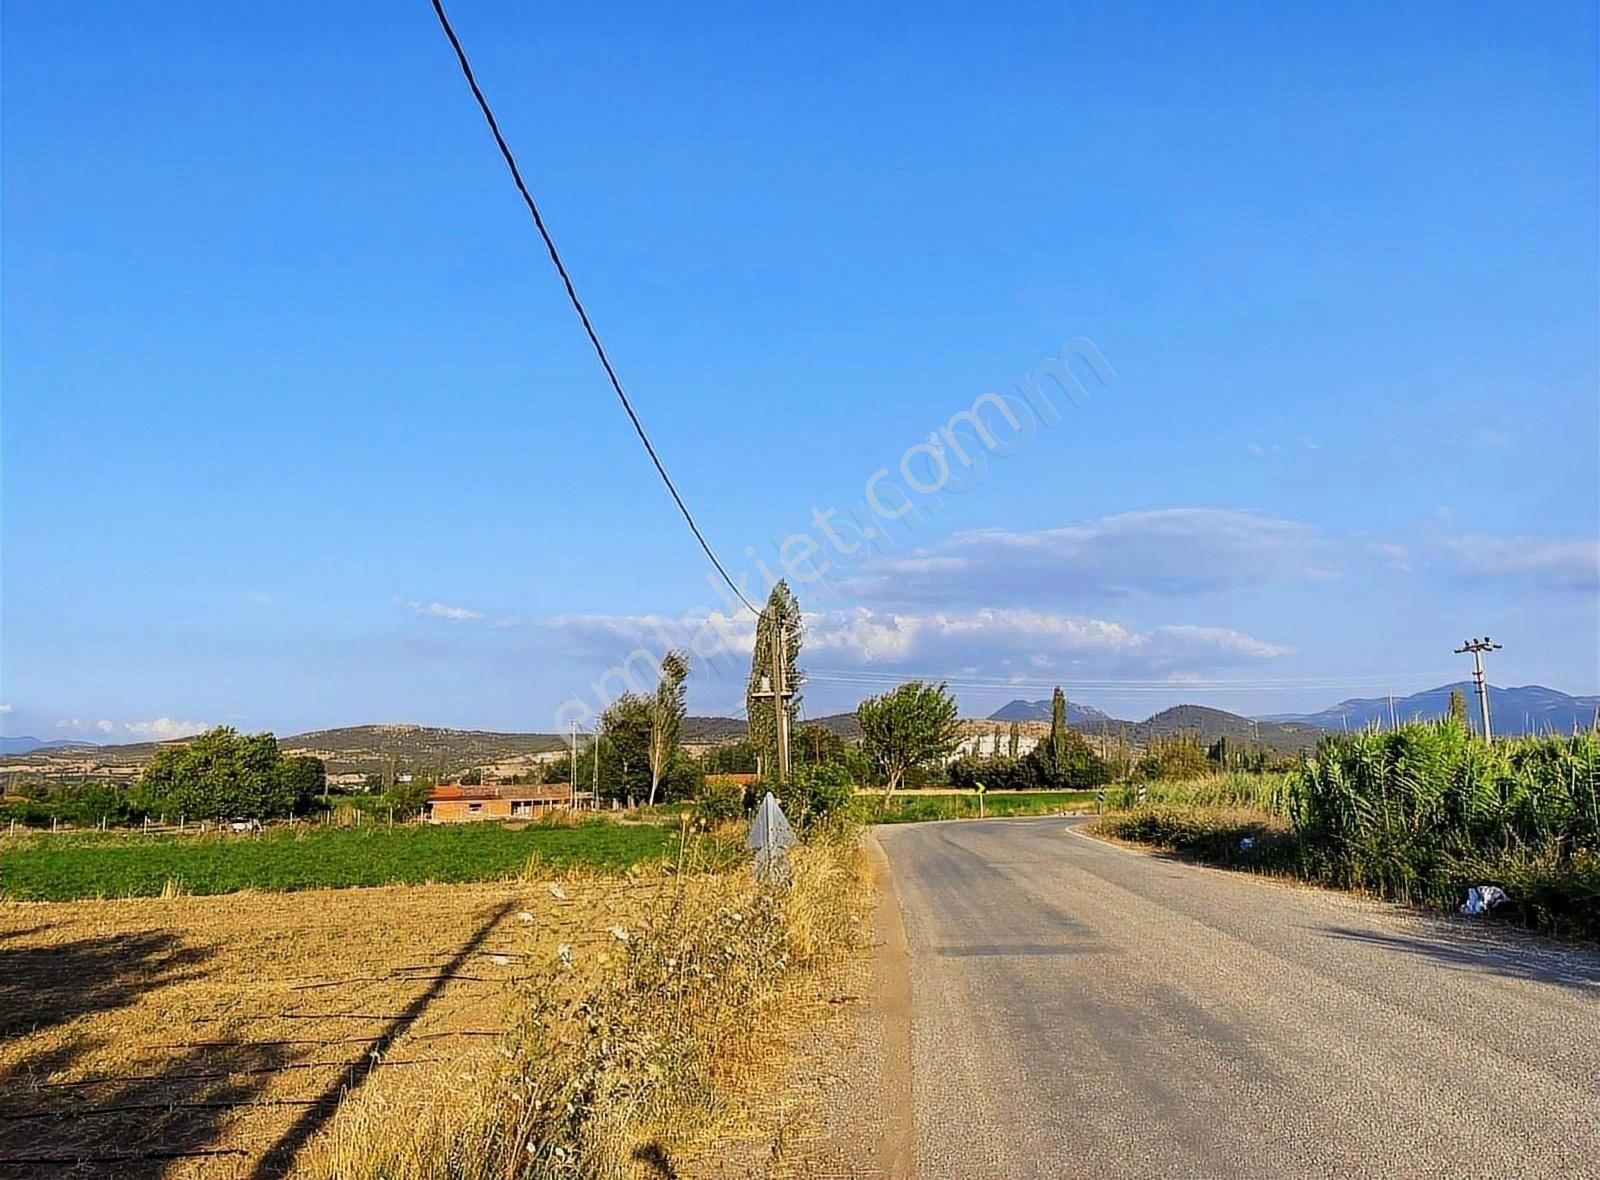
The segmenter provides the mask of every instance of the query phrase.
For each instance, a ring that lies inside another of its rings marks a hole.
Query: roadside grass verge
[[[477,824],[352,829],[271,830],[256,835],[150,836],[117,833],[30,837],[8,842],[0,853],[0,898],[57,901],[99,897],[112,898],[160,896],[166,893],[217,894],[249,889],[275,891],[401,884],[477,882],[513,878],[533,862],[557,869],[574,867],[613,872],[666,857],[677,845],[676,827],[653,824],[617,824],[601,818],[572,823],[534,823],[523,827]]]
[[[1157,803],[1102,815],[1089,829],[1097,834],[1128,842],[1147,845],[1218,866],[1284,875],[1305,876],[1308,868],[1304,847],[1286,820],[1257,810]]]
[[[919,796],[916,791],[893,795],[886,809],[877,793],[860,793],[851,800],[850,814],[858,823],[877,824],[979,818],[980,802],[976,793]],[[990,792],[984,796],[981,808],[985,818],[994,818],[1058,814],[1095,808],[1097,796],[1095,791],[1042,791]]]
[[[783,1023],[807,1020],[824,1004],[825,983],[860,939],[869,890],[855,836],[841,832],[816,835],[792,853],[792,884],[756,883],[742,863],[735,872],[704,872],[696,852],[635,924],[610,928],[599,945],[564,946],[531,968],[516,995],[518,1019],[502,1043],[495,1067],[454,1088],[420,1093],[403,1106],[349,1099],[304,1164],[305,1174],[335,1180],[619,1180],[634,1176],[676,1176],[683,1154],[737,1118],[741,1103],[761,1102],[782,1072]]]

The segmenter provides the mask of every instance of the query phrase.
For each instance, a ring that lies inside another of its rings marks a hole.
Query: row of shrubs
[[[693,806],[692,815],[695,821],[709,828],[750,814],[768,791],[772,790],[791,823],[808,828],[845,815],[854,794],[855,776],[849,767],[839,763],[795,766],[787,782],[769,784],[758,781],[747,785],[729,778],[712,775],[706,777]]]

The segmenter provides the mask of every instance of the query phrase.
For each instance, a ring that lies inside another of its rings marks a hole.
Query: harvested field
[[[660,887],[661,876],[607,877],[570,874],[552,891],[552,880],[56,903],[0,902],[0,1080],[9,1101],[0,1116],[0,1175],[260,1178],[285,1174],[302,1148],[327,1127],[347,1089],[367,1100],[398,1104],[454,1087],[470,1093],[472,1072],[499,1047],[509,987],[528,963],[547,961],[561,942],[581,951],[609,940],[608,926],[633,920]]]

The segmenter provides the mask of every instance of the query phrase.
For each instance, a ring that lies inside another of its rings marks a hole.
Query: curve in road
[[[904,824],[876,830],[889,859],[906,935],[911,997],[911,1072],[918,1175],[929,1178],[1014,1177],[1594,1177],[1600,1168],[1600,956],[1458,920],[1425,916],[1346,895],[1199,867],[1091,839],[1065,819]]]

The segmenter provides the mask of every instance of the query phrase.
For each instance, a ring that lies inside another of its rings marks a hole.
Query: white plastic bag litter
[[[1466,902],[1459,911],[1465,915],[1480,915],[1486,913],[1495,906],[1509,900],[1506,894],[1500,887],[1492,885],[1469,887]]]

